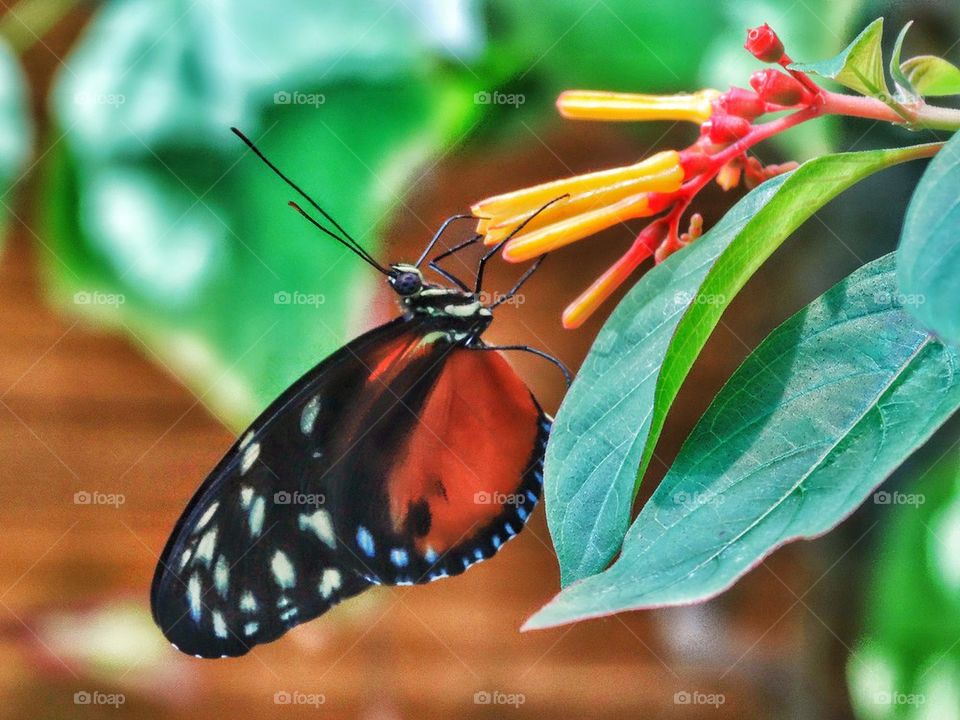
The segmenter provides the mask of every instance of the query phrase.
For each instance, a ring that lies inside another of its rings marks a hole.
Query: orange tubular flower
[[[484,243],[492,245],[502,241],[526,221],[521,231],[504,246],[504,257],[515,263],[534,258],[628,219],[648,216],[656,212],[649,203],[650,193],[671,193],[679,188],[683,178],[677,151],[665,151],[633,165],[611,169],[551,182],[483,200],[472,207],[473,214],[480,218],[476,231],[484,235]],[[554,200],[552,204],[541,210],[545,204]]]
[[[696,93],[662,96],[641,94],[572,90],[563,92],[556,101],[561,116],[571,119],[617,121],[680,120],[700,124],[709,119],[712,113],[712,102],[721,95],[718,90],[705,89]]]

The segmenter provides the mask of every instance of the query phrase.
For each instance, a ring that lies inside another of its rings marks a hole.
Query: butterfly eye
[[[399,272],[391,281],[394,289],[400,296],[408,296],[413,295],[420,291],[422,287],[422,282],[421,278],[417,273],[411,272]]]

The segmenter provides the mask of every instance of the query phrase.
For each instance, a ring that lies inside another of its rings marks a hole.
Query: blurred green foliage
[[[934,718],[941,720],[960,718],[960,529],[960,455],[954,446],[901,490],[882,490],[873,496],[884,513],[884,535],[869,590],[862,639],[848,663],[848,676],[852,702],[858,717],[867,720],[886,718]]]

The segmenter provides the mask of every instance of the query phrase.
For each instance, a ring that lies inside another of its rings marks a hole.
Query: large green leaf
[[[955,134],[928,166],[911,199],[904,223],[898,254],[898,279],[910,310],[921,322],[948,341],[960,344],[960,227],[960,134]]]
[[[898,304],[892,254],[861,268],[778,328],[746,359],[715,399],[686,442],[674,464],[625,537],[620,557],[608,570],[565,589],[526,624],[529,628],[544,627],[623,611],[702,601],[724,590],[777,547],[794,539],[815,537],[831,529],[861,504],[868,494],[960,406],[960,354],[935,340]]]
[[[862,636],[846,665],[852,706],[861,720],[883,720],[887,718],[960,718],[960,574],[960,453],[954,444],[937,463],[917,469],[904,489],[886,495],[884,530],[865,603]],[[942,449],[932,448],[938,456]]]
[[[887,100],[889,96],[884,75],[881,44],[883,25],[883,18],[878,18],[869,25],[841,52],[831,59],[813,63],[794,63],[789,67],[793,69],[831,79],[862,94]]]
[[[899,68],[918,93],[925,96],[960,95],[960,69],[951,63],[939,57],[926,55],[911,58],[903,63]]]
[[[415,169],[463,130],[474,111],[475,78],[442,66],[439,60],[468,58],[480,48],[470,2],[447,8],[431,2],[322,3],[286,0],[268,6],[248,1],[228,5],[210,0],[162,3],[128,0],[103,6],[54,88],[54,111],[63,138],[49,166],[44,206],[54,244],[48,264],[50,283],[67,307],[119,326],[187,382],[204,402],[238,428],[290,383],[368,320],[369,303],[359,303],[375,280],[369,269],[285,207],[291,193],[228,132],[232,124],[245,130],[368,247],[375,246],[390,209],[401,202]]]
[[[22,71],[18,62],[6,42],[0,39],[0,240],[13,202],[10,191],[24,165],[29,154],[32,143],[32,133],[27,106],[27,93]]]
[[[637,487],[651,456],[668,411],[686,375],[729,302],[770,254],[805,220],[844,189],[884,167],[931,152],[929,145],[912,148],[832,155],[809,161],[788,176],[775,177],[746,196],[712,229],[698,241],[648,272],[623,300],[602,329],[557,416],[546,458],[545,483],[547,515],[564,585],[602,570],[620,547]]]

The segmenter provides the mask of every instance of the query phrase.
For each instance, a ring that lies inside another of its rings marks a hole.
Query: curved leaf
[[[960,95],[960,68],[942,58],[935,56],[925,55],[911,58],[901,65],[901,70],[919,94],[926,96]]]
[[[729,302],[764,261],[800,225],[828,201],[854,183],[887,166],[930,153],[932,145],[909,148],[831,155],[807,162],[791,174],[769,180],[741,200],[702,238],[649,271],[622,301],[601,330],[557,416],[546,457],[545,484],[547,517],[564,585],[602,570],[620,547],[628,524],[632,502],[670,407],[686,375]]]
[[[917,99],[917,92],[909,78],[905,76],[901,66],[901,59],[902,46],[906,36],[913,23],[912,19],[904,25],[897,37],[891,55],[889,66],[889,72],[894,81],[897,91],[898,99],[905,102],[915,102]]]
[[[960,353],[934,340],[898,302],[892,254],[861,268],[775,330],[746,360],[720,392],[685,443],[670,470],[627,534],[620,557],[608,571],[570,586],[528,621],[526,628],[540,628],[616,612],[701,601],[724,590],[777,547],[792,540],[814,537],[831,529],[858,507],[872,490],[960,406]]]
[[[865,28],[843,51],[833,58],[815,63],[792,63],[789,68],[831,79],[864,95],[887,99],[889,95],[884,76],[881,45],[883,25],[883,18],[878,18]]]
[[[949,342],[960,343],[960,230],[960,133],[953,136],[930,163],[913,193],[905,218],[898,253],[898,280],[911,312],[926,326]]]

